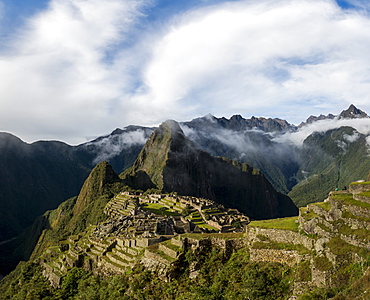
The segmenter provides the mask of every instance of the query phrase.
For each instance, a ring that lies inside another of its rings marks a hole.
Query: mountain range
[[[291,215],[294,210],[287,195],[299,206],[322,200],[336,187],[341,188],[353,181],[365,178],[370,168],[370,160],[368,154],[368,135],[350,126],[339,126],[326,131],[327,123],[350,119],[367,120],[368,115],[352,105],[337,116],[329,115],[316,117],[312,116],[299,126],[291,125],[286,120],[254,117],[247,120],[237,114],[229,119],[215,117],[211,115],[181,123],[167,121],[153,134],[155,128],[132,126],[114,130],[111,134],[77,146],[72,146],[56,141],[41,141],[29,144],[8,133],[0,134],[0,217],[1,247],[11,246],[17,236],[47,210],[55,208],[65,200],[78,194],[85,180],[96,164],[107,160],[114,171],[119,174],[126,184],[139,189],[151,188],[167,192],[176,192],[213,199],[237,208],[257,219]],[[259,190],[268,190],[275,202],[260,202],[260,207],[251,205],[250,199],[243,199],[243,195],[262,199]],[[293,143],[289,136],[300,133],[314,124],[318,129],[304,138],[301,144]],[[171,140],[166,149],[162,149],[162,160],[152,156],[153,150],[161,148],[162,142],[170,136]],[[252,193],[242,186],[244,182],[249,182],[248,186],[256,185],[261,187]],[[2,269],[7,263],[8,252],[2,251],[0,261]],[[186,153],[187,159],[178,159],[177,153]],[[261,215],[262,208],[268,208],[265,214]],[[164,133],[171,129],[171,135]],[[281,207],[286,207],[286,211],[281,211]]]

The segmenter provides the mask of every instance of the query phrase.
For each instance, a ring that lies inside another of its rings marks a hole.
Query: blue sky
[[[42,139],[55,139],[77,144],[131,124],[154,126],[167,119],[185,121],[210,113],[218,117],[240,114],[246,118],[253,116],[276,117],[286,119],[291,123],[298,124],[310,115],[338,113],[352,103],[370,114],[370,6],[368,1],[352,0],[344,1],[324,0],[189,0],[185,1],[175,0],[0,0],[0,131],[10,132],[29,142]]]

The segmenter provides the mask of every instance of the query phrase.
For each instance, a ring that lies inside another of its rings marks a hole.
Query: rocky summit
[[[141,189],[148,188],[148,178],[156,188],[163,192],[176,192],[181,195],[186,195],[210,199],[225,206],[236,208],[253,219],[263,219],[298,215],[298,210],[290,198],[276,191],[264,176],[259,171],[248,165],[224,158],[212,156],[206,152],[198,150],[194,145],[184,134],[178,123],[174,121],[166,121],[155,130],[140,153],[132,168],[123,173],[121,177],[134,187]]]
[[[239,114],[229,119],[208,116],[180,124],[169,119],[157,128],[129,127],[75,148],[58,142],[40,142],[28,145],[9,135],[4,136],[0,148],[5,158],[1,162],[7,171],[2,173],[5,201],[15,191],[21,195],[37,190],[36,178],[44,178],[43,186],[54,181],[67,192],[74,183],[80,191],[57,207],[36,218],[32,226],[25,229],[13,227],[22,233],[15,238],[2,234],[0,265],[14,270],[0,282],[1,299],[272,299],[306,300],[310,299],[359,300],[368,299],[370,271],[369,209],[370,195],[368,142],[369,134],[348,126],[308,134],[301,146],[282,143],[285,136],[301,131],[283,120],[260,118],[243,119]],[[312,117],[309,122],[367,123],[368,115],[352,105],[339,115]],[[20,184],[18,190],[13,187],[12,163],[18,162],[19,175],[35,173],[31,186]],[[5,228],[17,223],[10,212],[3,220]],[[58,190],[51,185],[47,190],[51,198],[57,198]],[[276,191],[274,187],[292,197],[295,205],[289,197]],[[7,208],[18,207],[9,201]],[[363,120],[341,121],[350,118]]]

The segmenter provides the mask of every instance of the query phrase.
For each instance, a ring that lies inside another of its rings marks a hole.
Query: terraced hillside
[[[145,195],[137,193],[119,193],[107,204],[104,210],[109,217],[106,221],[90,226],[84,231],[48,249],[38,260],[44,275],[58,291],[63,289],[72,273],[79,269],[109,281],[112,275],[121,276],[122,280],[132,280],[131,273],[148,276],[156,282],[158,290],[171,283],[176,285],[168,299],[181,299],[183,293],[193,298],[206,291],[208,296],[231,295],[236,298],[267,299],[329,299],[342,300],[365,299],[370,291],[370,182],[358,182],[350,184],[348,191],[332,191],[324,202],[311,204],[301,209],[298,217],[254,221],[250,221],[237,211],[224,208],[208,200],[174,195]],[[133,290],[122,290],[121,296],[130,297]],[[196,292],[190,292],[194,287],[199,287]],[[279,286],[278,290],[273,290],[275,285]]]
[[[156,270],[162,276],[168,276],[172,265],[184,251],[186,241],[178,234],[197,232],[242,232],[249,222],[248,218],[236,210],[226,209],[221,205],[217,204],[212,201],[193,197],[180,197],[173,195],[143,195],[139,193],[124,192],[117,195],[108,203],[104,209],[105,214],[109,216],[108,220],[88,227],[86,231],[70,237],[59,245],[48,248],[40,260],[44,270],[44,274],[55,287],[59,286],[63,277],[71,267],[81,267],[92,272],[97,275],[104,276],[123,274],[132,268],[137,264],[142,263],[148,270]]]

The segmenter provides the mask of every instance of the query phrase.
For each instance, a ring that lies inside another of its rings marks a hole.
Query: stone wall
[[[353,205],[344,205],[343,204],[342,209],[349,212],[358,217],[362,218],[366,218],[370,219],[370,209],[368,209],[361,207]]]
[[[301,235],[297,232],[294,232],[289,230],[271,229],[267,229],[249,226],[246,226],[246,239],[250,244],[256,240],[258,240],[258,235],[266,236],[269,240],[274,241],[280,243],[288,243],[296,245],[300,244],[310,250],[314,250],[314,240],[306,236]]]
[[[359,194],[354,194],[353,197],[354,199],[362,202],[370,203],[370,197],[358,195]]]
[[[369,182],[366,182],[362,183],[353,183],[349,185],[349,192],[354,193],[352,194],[357,194],[362,193],[368,191],[370,191],[370,186]]]
[[[145,249],[144,256],[146,258],[157,262],[161,264],[163,264],[167,266],[171,263],[170,262],[164,258],[157,254],[152,252],[147,249]]]
[[[299,253],[296,251],[281,250],[271,249],[250,249],[250,259],[253,261],[274,262],[285,264],[286,264],[292,267],[298,262],[299,258]]]
[[[175,259],[178,257],[181,252],[179,251],[174,250],[170,248],[163,244],[159,244],[159,245],[158,249],[162,251],[167,255]]]

